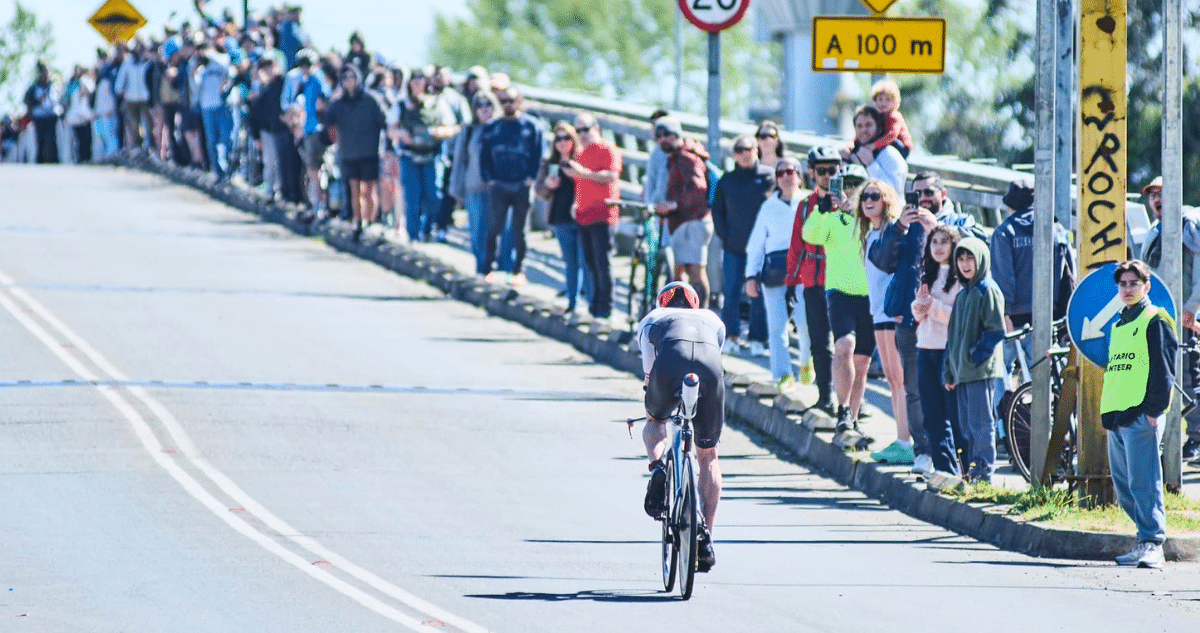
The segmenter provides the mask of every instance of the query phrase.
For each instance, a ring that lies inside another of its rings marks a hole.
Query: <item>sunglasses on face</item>
[[[410,81],[413,81],[424,80],[427,78],[423,75],[413,75],[410,77]]]
[[[882,194],[878,192],[869,192],[861,194],[861,199],[868,201],[878,201],[882,199]]]
[[[756,135],[758,139],[770,139],[777,138],[777,135],[775,133],[767,132],[763,132]]]
[[[480,103],[475,105],[476,110],[477,109],[492,109],[493,107],[491,103],[485,103]]]
[[[500,99],[498,100],[501,105],[507,105],[515,103],[515,99]]]
[[[791,168],[776,171],[776,177],[778,178],[786,176],[793,177],[797,175],[797,171]]]
[[[917,190],[919,194],[925,197],[931,198],[936,196],[940,190],[932,188],[924,188],[926,189]]]
[[[555,138],[555,142],[573,141],[573,139],[569,136],[556,136]]]
[[[817,176],[832,176],[837,174],[839,170],[839,166],[833,166],[831,167],[815,167],[813,170]]]
[[[741,146],[739,147],[734,147],[733,150],[734,153],[742,153],[749,152],[754,149],[750,147]]]
[[[657,139],[665,138],[670,137],[675,135],[669,132],[656,132],[654,136],[656,140]]]

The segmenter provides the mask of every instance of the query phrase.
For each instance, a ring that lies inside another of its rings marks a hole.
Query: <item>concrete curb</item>
[[[1109,560],[1132,549],[1136,544],[1134,536],[1065,530],[1045,527],[1008,516],[1004,506],[963,503],[926,490],[924,484],[906,472],[891,472],[871,462],[860,461],[817,434],[822,421],[802,419],[797,405],[778,395],[772,386],[753,384],[744,376],[726,375],[728,414],[775,440],[802,461],[840,483],[876,499],[908,515],[1007,550],[1038,557],[1086,560]],[[220,201],[306,236],[323,236],[331,247],[374,262],[402,275],[427,282],[453,298],[483,308],[490,314],[520,323],[543,336],[566,342],[601,362],[640,377],[640,356],[628,348],[628,334],[599,323],[568,324],[553,306],[522,295],[514,289],[489,286],[425,254],[382,240],[357,242],[341,223],[312,223],[311,216],[297,206],[269,203],[260,194],[217,181],[209,174],[128,155],[117,160],[116,164],[157,174],[177,183],[195,188]],[[1168,537],[1163,552],[1169,561],[1200,561],[1200,536]]]

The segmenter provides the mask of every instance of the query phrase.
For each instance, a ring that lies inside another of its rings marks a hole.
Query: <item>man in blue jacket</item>
[[[515,87],[510,86],[495,93],[505,116],[487,122],[481,132],[481,176],[488,189],[490,222],[485,245],[485,270],[489,271],[484,279],[489,283],[496,281],[496,273],[491,269],[496,256],[497,241],[504,230],[511,209],[516,256],[513,265],[512,285],[521,286],[528,282],[521,268],[526,251],[525,231],[527,218],[531,203],[532,186],[539,170],[544,147],[542,131],[533,119],[522,111],[521,95]]]
[[[907,417],[916,457],[911,472],[928,475],[934,470],[927,436],[924,429],[917,372],[916,323],[910,307],[920,286],[921,264],[927,235],[938,223],[957,228],[963,237],[984,237],[972,216],[956,211],[940,175],[931,171],[917,173],[913,181],[913,191],[918,194],[918,204],[907,206],[898,220],[888,225],[880,239],[873,244],[868,256],[875,266],[886,272],[894,274],[885,297],[885,315],[897,319],[896,343],[903,365]]]

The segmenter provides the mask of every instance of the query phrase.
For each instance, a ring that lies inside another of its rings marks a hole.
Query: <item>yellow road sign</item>
[[[147,20],[126,0],[107,0],[92,16],[88,21],[109,43],[125,42],[131,39],[138,30],[147,24]]]
[[[897,0],[860,0],[868,9],[878,16],[882,16]]]
[[[940,74],[944,72],[946,31],[945,19],[939,18],[925,18],[839,17],[818,16],[813,18],[812,40],[813,46],[812,67],[814,71],[837,72],[887,72]]]

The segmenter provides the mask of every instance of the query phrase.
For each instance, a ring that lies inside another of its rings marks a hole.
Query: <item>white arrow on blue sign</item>
[[[1072,294],[1068,308],[1067,317],[1070,336],[1082,355],[1094,364],[1103,367],[1107,366],[1109,333],[1119,318],[1121,310],[1125,307],[1119,296],[1119,289],[1113,277],[1117,264],[1109,263],[1095,270],[1083,279]],[[1173,318],[1177,318],[1175,303],[1165,285],[1157,275],[1152,274],[1149,296],[1151,303],[1158,307],[1165,308]]]

